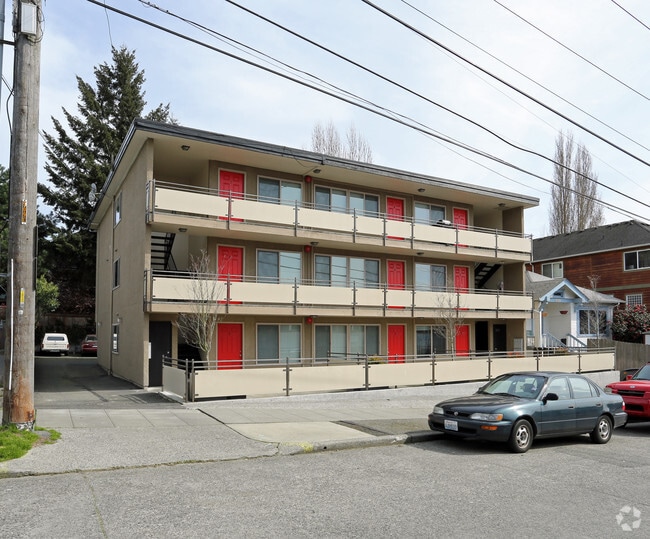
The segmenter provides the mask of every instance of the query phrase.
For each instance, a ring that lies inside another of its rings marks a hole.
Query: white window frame
[[[113,324],[112,327],[111,351],[114,353],[118,353],[119,351],[119,324]]]
[[[335,255],[323,254],[314,256],[314,281],[316,285],[323,286],[339,286],[332,277],[332,258],[344,258],[346,262],[345,273],[345,287],[352,287],[351,268],[351,260],[361,260],[364,264],[364,280],[361,286],[357,280],[357,287],[366,288],[378,288],[381,284],[381,264],[379,259],[371,258],[341,256]],[[330,274],[327,281],[318,279],[316,271],[317,266],[316,262],[317,258],[329,258],[330,262],[329,266],[330,270]],[[377,282],[375,283],[370,282],[366,277],[367,273],[365,269],[365,264],[368,262],[376,262],[377,266]]]
[[[590,331],[596,328],[591,327],[593,323],[593,317],[596,315],[589,314],[598,312],[599,321],[602,313],[603,317],[604,325],[600,332],[601,337],[606,334],[608,321],[606,308],[600,308],[596,309],[592,308],[582,308],[577,310],[577,332],[579,336],[586,337],[594,337],[598,335],[598,332],[582,333],[582,322],[581,324],[582,313],[586,313]]]
[[[442,291],[446,290],[448,285],[447,266],[443,264],[432,264],[426,263],[416,262],[414,266],[414,282],[416,290],[431,291]],[[443,279],[444,283],[442,286],[433,286],[431,283],[431,279],[429,277],[429,282],[427,286],[422,286],[418,283],[417,279],[418,273],[417,271],[418,267],[424,267],[424,266],[428,267],[430,276],[431,278],[432,270],[434,267],[438,268],[442,268],[444,271]]]
[[[265,203],[284,205],[289,205],[294,206],[297,202],[300,206],[303,202],[304,194],[303,184],[292,180],[281,179],[267,176],[258,176],[257,181],[257,186],[258,200]],[[263,197],[260,193],[260,184],[262,180],[266,180],[270,182],[277,182],[279,190],[279,198]],[[287,185],[296,186],[299,188],[300,194],[299,200],[289,199],[283,199],[282,194],[282,187]]]
[[[417,324],[415,328],[415,339],[416,337],[415,349],[417,354],[417,342],[418,328],[425,328],[428,330],[432,348],[434,344],[436,337],[445,341],[445,350],[432,350],[431,354],[446,354],[449,348],[449,340],[447,326],[440,324]],[[421,354],[418,354],[418,357],[425,357]],[[428,354],[426,357],[431,357]]]
[[[626,300],[626,306],[627,308],[631,308],[638,305],[643,305],[643,296],[642,292],[637,294],[627,294],[625,298]]]
[[[442,221],[447,221],[447,213],[445,205],[434,204],[418,201],[414,202],[414,219],[416,223],[434,225],[438,224]],[[416,216],[418,207],[422,209],[427,209],[429,213],[429,217],[426,219],[418,219],[417,214]],[[431,219],[430,215],[433,208],[437,210],[442,210],[443,218],[435,220]]]
[[[341,359],[355,359],[354,353],[377,355],[380,353],[381,341],[381,328],[379,324],[318,324],[315,328],[329,328],[330,343],[328,349],[328,359],[331,352],[332,328],[336,327],[345,329],[345,351],[341,353],[345,356],[342,358],[338,355],[330,357]],[[352,327],[362,327],[364,336],[363,352],[358,352],[352,351]],[[377,341],[376,346],[377,352],[368,352],[367,341],[368,337],[367,332],[368,328],[376,328]],[[317,333],[315,329],[314,334],[314,355],[316,355],[317,341]],[[325,360],[324,356],[317,359]]]
[[[329,186],[327,185],[316,185],[314,189],[314,207],[319,210],[337,213],[354,213],[350,206],[351,195],[359,195],[363,196],[365,205],[365,200],[371,198],[376,201],[377,211],[365,210],[367,209],[361,210],[361,214],[373,217],[377,217],[379,215],[380,207],[380,199],[379,195],[360,191],[343,189]],[[332,191],[336,191],[345,194],[346,202],[345,207],[336,206],[332,206],[331,200],[332,196]],[[318,190],[328,190],[330,194],[330,201],[326,208],[325,205],[317,203]]]
[[[623,255],[623,263],[624,271],[632,271],[650,269],[650,249],[643,249],[639,250],[625,252]],[[631,254],[635,254],[635,261],[634,266],[628,266],[626,263],[626,259]],[[647,265],[641,266],[640,263],[640,253],[645,253],[644,258],[648,258]]]
[[[542,275],[552,278],[564,278],[563,271],[563,261],[555,261],[557,262],[546,263],[542,263],[541,268]],[[544,273],[545,267],[551,267],[551,276]]]
[[[256,352],[257,362],[260,364],[272,364],[286,361],[286,357],[270,358],[259,359],[259,327],[273,327],[277,328],[278,334],[278,346],[277,355],[279,356],[282,349],[282,328],[298,328],[298,355],[295,357],[289,357],[289,361],[293,363],[300,361],[302,354],[301,352],[302,348],[302,327],[298,324],[257,324],[256,329]]]
[[[283,276],[282,270],[283,266],[282,261],[283,256],[292,255],[292,259],[296,254],[299,261],[299,266],[298,270],[299,274],[297,281],[298,283],[302,282],[303,258],[301,251],[287,251],[268,249],[258,249],[256,253],[256,257],[255,261],[256,265],[256,277],[258,282],[285,284],[289,283],[290,284],[295,282],[295,277],[290,279]],[[277,279],[260,275],[259,266],[260,262],[259,257],[260,253],[274,253],[278,255],[278,274]]]
[[[120,192],[115,196],[114,203],[114,228],[121,222],[122,218],[122,192]]]

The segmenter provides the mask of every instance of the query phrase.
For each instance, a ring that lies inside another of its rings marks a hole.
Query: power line
[[[484,68],[436,40],[389,12],[374,4],[369,0],[360,0],[363,2],[426,40],[439,47],[465,62],[523,96],[534,102],[549,111],[602,141],[647,166],[650,166],[650,162],[643,159],[628,151],[593,131],[529,94]]]
[[[430,15],[422,10],[414,6],[406,0],[400,0],[407,6],[448,31],[482,52],[494,60],[505,66],[532,83],[546,91],[555,97],[609,129],[645,150],[650,151],[650,149],[590,113],[524,73],[463,36],[434,18]]]
[[[516,149],[541,158],[576,174],[579,172],[564,164],[556,161],[536,151],[517,145],[479,123],[422,95],[403,85],[339,53],[316,42],[295,31],[268,18],[250,9],[239,4],[233,0],[225,0],[230,4],[314,46],[326,52],[395,86],[476,126],[484,130],[496,138]],[[161,10],[167,14],[210,33],[215,32],[192,21],[186,19],[166,10]],[[615,190],[593,178],[587,178],[596,184],[626,197],[624,193]],[[413,119],[400,115],[400,117],[413,121]],[[143,4],[150,5],[150,3],[140,0]],[[359,99],[359,96],[353,96]]]
[[[646,28],[646,29],[650,30],[650,27],[638,18],[635,16],[629,11],[622,6],[617,2],[615,0],[611,0],[612,2],[613,3],[626,13],[640,24]]]
[[[633,92],[647,100],[650,100],[650,98],[613,75],[585,57],[572,49],[555,38],[509,8],[501,3],[497,0],[492,0],[498,5],[512,14],[551,40],[601,72],[607,76]]]
[[[366,100],[361,103],[352,99],[306,82],[243,58],[196,39],[106,4],[95,0],[86,0],[90,3],[104,7],[124,16],[146,25],[175,36],[251,66],[283,78],[342,101],[422,133],[493,161],[553,185],[553,181],[493,155],[448,137],[414,120],[408,118],[411,123],[398,119],[406,117]],[[645,221],[646,218],[607,202],[594,199],[595,201],[617,213]],[[608,186],[602,185],[607,189],[647,207],[650,205],[634,199]]]

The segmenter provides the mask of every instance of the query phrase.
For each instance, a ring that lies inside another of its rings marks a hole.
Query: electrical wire
[[[400,124],[468,151],[553,185],[555,182],[507,161],[448,137],[423,126],[418,122],[410,124],[395,117],[400,115],[396,113],[390,113],[382,107],[356,102],[350,98],[338,95],[328,90],[300,80],[290,76],[223,50],[181,33],[106,4],[102,4],[97,0],[86,0],[95,5],[104,6],[112,11],[146,25],[208,49],[280,77],[319,92]],[[644,221],[646,218],[607,202],[604,202],[593,197],[586,197],[617,213]],[[634,199],[605,185],[609,189],[644,206],[650,207],[650,205]],[[573,190],[568,190],[580,196],[585,196]]]
[[[498,5],[548,38],[573,54],[599,71],[628,89],[647,100],[650,100],[650,98],[621,80],[596,64],[561,42],[514,11],[497,0],[492,0]]]
[[[485,131],[499,140],[520,151],[528,153],[561,167],[575,174],[582,174],[568,166],[533,150],[517,145],[479,123],[422,95],[399,83],[359,63],[308,38],[303,35],[284,26],[250,9],[239,4],[233,0],[224,0],[228,3],[320,49],[409,93],[460,118]],[[183,21],[210,34],[215,34],[230,41],[231,39],[208,28],[169,11],[161,9],[146,0],[138,0],[143,4],[156,9],[168,15]],[[626,195],[613,189],[593,178],[587,177],[592,182],[625,197]],[[301,73],[306,73],[286,64],[274,59],[272,60]],[[307,73],[307,74],[323,83],[322,79]],[[411,118],[400,115],[399,116],[410,121],[416,121]],[[363,99],[356,95],[345,92],[357,99]],[[265,57],[269,56],[263,53]]]
[[[369,0],[361,0],[361,1],[413,32],[440,48],[446,51],[480,71],[493,78],[499,82],[542,107],[579,128],[585,132],[597,138],[603,142],[645,165],[650,167],[650,162],[645,160],[616,144],[543,102],[484,68],[436,40],[384,9],[376,5]]]
[[[611,0],[612,2],[627,14],[647,29],[650,30],[650,27],[638,18],[635,16],[629,11],[622,6],[617,2],[615,0]]]
[[[650,151],[650,149],[637,141],[618,130],[557,93],[524,73],[463,36],[434,18],[430,15],[422,10],[414,6],[406,0],[400,0],[406,5],[423,16],[440,26],[496,61],[510,69],[530,82],[534,84],[595,121],[643,149]]]

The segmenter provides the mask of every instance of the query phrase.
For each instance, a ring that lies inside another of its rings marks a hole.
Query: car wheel
[[[612,435],[612,423],[611,419],[607,416],[601,416],[598,421],[594,429],[590,435],[592,442],[596,443],[601,444],[607,443],[610,439]]]
[[[524,453],[531,447],[533,439],[533,430],[530,422],[524,419],[520,419],[514,424],[508,444],[512,452],[519,453]]]

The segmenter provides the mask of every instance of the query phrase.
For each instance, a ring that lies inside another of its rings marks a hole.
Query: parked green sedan
[[[428,417],[428,422],[431,429],[453,436],[505,442],[514,453],[525,453],[531,446],[534,438],[590,434],[592,442],[603,444],[610,440],[613,429],[625,425],[627,417],[623,400],[619,395],[608,394],[592,381],[582,375],[556,372],[516,372],[502,375],[488,383],[471,396],[451,399],[438,403]]]

